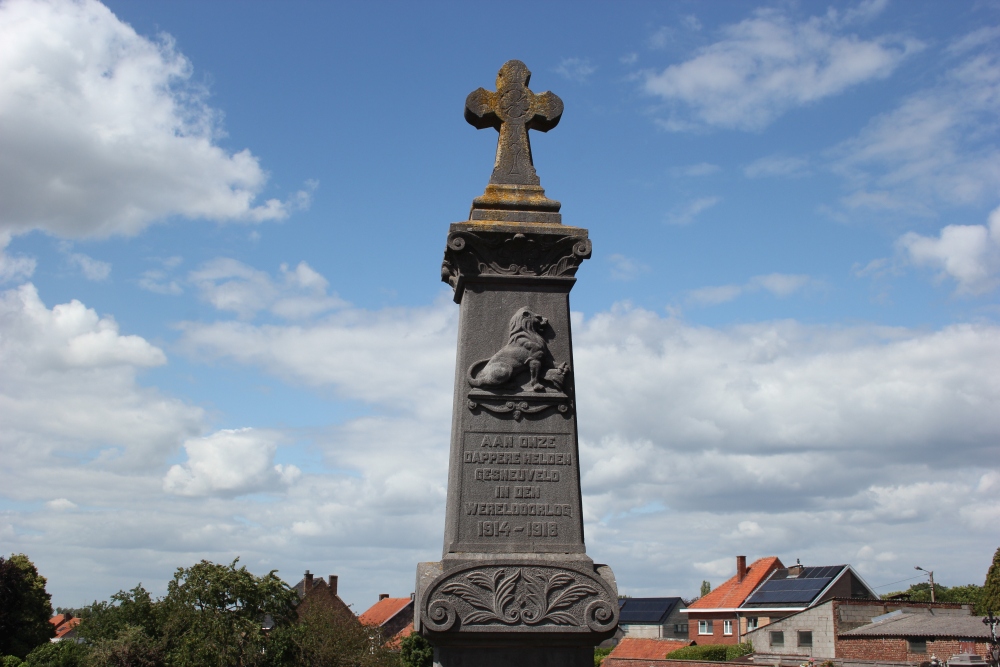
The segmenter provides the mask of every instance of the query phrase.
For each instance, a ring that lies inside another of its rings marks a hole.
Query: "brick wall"
[[[832,602],[828,602],[780,620],[774,620],[769,624],[747,634],[745,639],[753,643],[755,652],[804,656],[820,659],[834,658],[835,652],[835,632],[833,619],[834,613]],[[782,631],[784,638],[784,647],[771,646],[771,632]],[[812,646],[803,646],[799,644],[799,631],[807,631],[812,633]]]
[[[890,638],[850,638],[842,637],[839,643],[838,658],[869,660],[887,660],[917,662],[928,661],[932,654],[945,661],[960,652],[969,643],[955,639],[927,640],[925,653],[913,653],[908,650],[909,645],[906,639]],[[988,648],[986,642],[976,642],[974,653],[985,656]]]
[[[689,626],[688,639],[692,640],[699,644],[738,644],[737,635],[738,629],[736,615],[732,613],[689,613]],[[712,634],[699,634],[699,620],[713,620],[713,629]],[[732,634],[724,635],[724,623],[727,619],[732,622]]]

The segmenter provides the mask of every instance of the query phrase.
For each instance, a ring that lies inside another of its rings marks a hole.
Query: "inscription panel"
[[[523,433],[467,432],[463,437],[461,482],[462,486],[458,541],[464,549],[509,550],[533,550],[558,551],[563,544],[578,545],[582,543],[577,461],[572,433]]]

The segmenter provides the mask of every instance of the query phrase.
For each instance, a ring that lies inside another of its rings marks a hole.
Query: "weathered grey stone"
[[[465,119],[477,129],[493,127],[499,132],[495,166],[484,195],[474,199],[469,219],[515,222],[561,223],[560,202],[546,198],[534,167],[528,130],[537,130],[545,132],[557,126],[563,111],[562,99],[549,91],[536,95],[528,87],[531,74],[522,61],[510,60],[502,66],[497,76],[495,92],[479,88],[468,95],[465,106]]]
[[[496,127],[500,132],[495,168],[485,195],[475,200],[469,221],[450,225],[441,277],[453,287],[460,312],[443,561],[418,565],[415,601],[415,628],[436,645],[436,663],[442,666],[538,664],[581,667],[591,665],[593,646],[614,634],[618,621],[617,587],[610,567],[595,564],[586,554],[583,530],[569,296],[579,265],[592,254],[587,230],[560,225],[559,203],[545,198],[532,164],[527,130],[554,128],[562,112],[562,102],[550,92],[535,96],[527,87],[530,74],[522,62],[509,60],[499,72],[496,92],[477,89],[466,101],[466,119],[477,127]]]

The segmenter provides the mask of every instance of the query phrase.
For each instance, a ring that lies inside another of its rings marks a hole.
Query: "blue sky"
[[[340,574],[343,597],[361,611],[385,592],[401,596],[412,590],[415,562],[437,558],[441,544],[457,311],[438,275],[448,223],[462,220],[489,177],[497,135],[464,123],[461,103],[477,86],[491,88],[501,63],[516,57],[532,68],[532,89],[558,93],[567,108],[558,128],[532,137],[535,164],[548,196],[563,202],[564,223],[589,228],[595,250],[572,294],[587,551],[613,566],[624,594],[695,596],[702,578],[717,583],[734,572],[737,553],[818,564],[853,563],[874,587],[905,579],[921,564],[946,585],[981,583],[994,549],[1000,508],[997,401],[1000,397],[1000,154],[996,110],[1000,101],[1000,6],[996,2],[707,3],[512,3],[503,10],[460,3],[172,3],[0,1],[0,424],[0,552],[28,552],[48,578],[56,605],[79,605],[141,582],[159,593],[175,567],[238,556],[256,572],[275,568],[293,584],[304,570]]]

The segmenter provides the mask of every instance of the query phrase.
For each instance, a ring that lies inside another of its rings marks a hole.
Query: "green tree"
[[[711,592],[711,585],[709,581],[703,580],[701,584],[700,593],[700,597],[704,597]]]
[[[109,602],[96,602],[80,611],[81,623],[78,627],[78,635],[87,641],[93,643],[116,639],[120,633],[132,627],[140,628],[146,636],[155,639],[161,638],[163,634],[162,625],[163,608],[140,583],[130,591],[120,591],[112,596]]]
[[[163,667],[165,659],[165,651],[162,642],[152,638],[140,627],[133,625],[127,625],[118,632],[114,638],[101,640],[95,643],[90,651],[89,664],[93,667]]]
[[[29,653],[24,662],[22,667],[86,667],[89,650],[87,646],[71,641],[60,641],[56,642],[47,642],[37,647]]]
[[[296,624],[277,629],[272,633],[273,651],[272,664],[281,664],[305,667],[399,667],[401,658],[386,645],[386,639],[378,629],[360,624],[353,615],[347,616],[324,601],[317,601],[302,608]]]
[[[400,646],[400,656],[403,667],[432,667],[433,663],[433,647],[425,638],[418,633],[414,632],[402,640]]]
[[[1000,612],[1000,548],[998,548],[993,557],[992,563],[987,573],[980,600],[980,607],[976,613]]]
[[[12,655],[24,659],[35,647],[47,642],[54,634],[54,629],[49,620],[52,615],[51,596],[45,591],[46,579],[39,574],[34,564],[23,554],[16,554],[7,559],[0,557],[0,655]]]
[[[286,626],[294,620],[297,594],[272,571],[262,577],[256,577],[244,567],[237,567],[237,558],[229,566],[203,561],[189,568],[179,568],[168,586],[167,594],[160,603],[163,636],[169,663],[174,667],[249,667],[274,663],[263,623],[269,617],[276,628]]]

